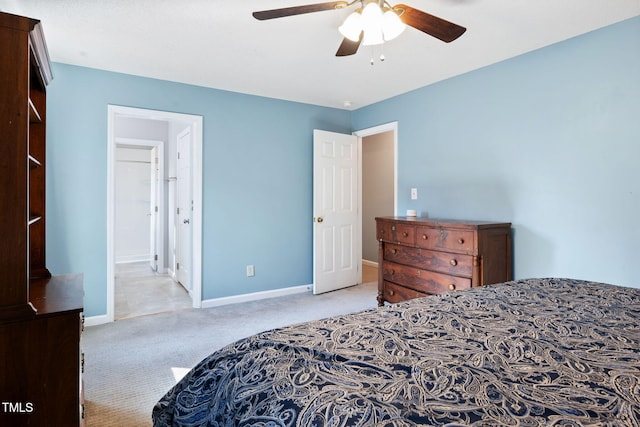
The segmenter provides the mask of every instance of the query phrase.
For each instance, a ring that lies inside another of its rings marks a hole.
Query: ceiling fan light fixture
[[[358,9],[356,11],[350,14],[339,28],[339,32],[345,37],[350,40],[356,42],[359,40],[362,29],[362,16]]]
[[[252,13],[253,17],[261,21],[316,12],[341,9],[353,6],[358,8],[347,17],[339,28],[339,32],[343,35],[343,39],[336,53],[336,57],[341,57],[353,55],[357,52],[361,44],[368,45],[382,44],[393,39],[402,33],[407,25],[447,43],[454,41],[466,32],[466,28],[404,4],[389,5],[388,0],[340,0],[321,3],[258,11]],[[369,18],[373,18],[371,22],[367,22]]]

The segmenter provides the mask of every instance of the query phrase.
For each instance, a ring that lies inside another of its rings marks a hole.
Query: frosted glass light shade
[[[382,17],[382,31],[384,36],[384,40],[387,41],[394,39],[402,33],[407,26],[402,22],[397,14],[392,10],[387,10]]]
[[[377,45],[382,44],[384,43],[384,39],[381,31],[373,31],[369,30],[371,31],[364,31],[364,33],[362,41],[362,45],[365,46]]]
[[[356,42],[359,40],[362,29],[362,16],[357,10],[348,16],[344,22],[339,28],[339,32],[345,37],[350,40]]]
[[[385,6],[386,12],[383,12],[378,2],[370,1],[363,9],[359,9],[350,14],[339,28],[339,32],[346,38],[355,42],[359,41],[362,33],[362,45],[377,45],[393,39],[402,33],[406,27],[397,14],[392,10]]]
[[[366,5],[362,12],[362,27],[364,34],[362,44],[366,46],[369,45],[374,45],[381,44],[384,42],[382,30],[382,25],[383,21],[382,16],[382,11],[377,3],[373,2]]]

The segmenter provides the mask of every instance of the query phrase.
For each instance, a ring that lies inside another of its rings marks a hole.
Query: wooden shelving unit
[[[0,13],[0,115],[0,244],[0,399],[3,403],[0,409],[0,425],[23,426],[59,425],[70,426],[83,424],[82,377],[80,341],[82,325],[83,293],[81,275],[52,276],[46,266],[46,88],[52,77],[50,63],[42,28],[38,20],[4,13]]]

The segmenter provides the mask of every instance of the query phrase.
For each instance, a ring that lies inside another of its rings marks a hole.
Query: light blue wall
[[[555,276],[580,278],[640,287],[640,221],[640,21],[639,17],[433,85],[354,111],[352,127],[356,130],[398,120],[398,148],[399,212],[416,209],[432,217],[511,221],[514,229],[514,273],[516,278]],[[411,187],[418,187],[419,199],[413,202],[409,196]]]
[[[397,97],[352,112],[276,100],[54,63],[55,77],[48,90],[47,264],[54,274],[84,272],[86,316],[106,314],[106,218],[107,104],[112,104],[200,115],[204,116],[204,150],[203,299],[207,299],[312,283],[312,129],[317,128],[345,133],[397,120],[399,124],[399,212],[414,208],[430,216],[511,221],[514,226],[514,272],[516,277],[566,276],[639,286],[640,190],[640,17]],[[244,266],[254,263],[257,276],[247,279]],[[409,188],[419,188],[419,201],[409,200]]]
[[[84,272],[85,298],[85,316],[106,314],[106,258],[107,106],[111,104],[200,115],[204,117],[203,236],[203,299],[310,284],[312,280],[312,130],[316,128],[347,133],[351,131],[351,113],[347,111],[245,95],[217,90],[55,63],[54,78],[48,89],[47,206],[47,265],[54,274]],[[255,264],[256,277],[246,278],[246,264]]]

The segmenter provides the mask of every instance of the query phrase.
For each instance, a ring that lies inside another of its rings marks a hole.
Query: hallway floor
[[[373,266],[362,263],[362,283],[377,282],[378,278],[378,270],[376,266]]]
[[[191,298],[183,287],[174,281],[169,275],[155,273],[150,267],[149,263],[145,261],[132,263],[116,264],[115,277],[115,316],[116,320],[189,308],[192,306]]]

